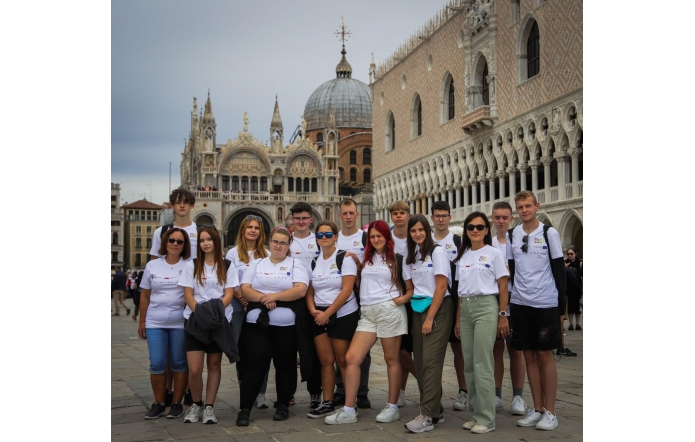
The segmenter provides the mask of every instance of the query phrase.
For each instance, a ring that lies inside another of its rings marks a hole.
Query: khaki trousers
[[[120,306],[121,304],[124,308],[129,309],[128,308],[125,301],[125,293],[127,293],[123,290],[114,290],[113,293],[113,297],[115,312],[116,314],[120,314]]]
[[[423,336],[422,325],[429,313],[429,309],[422,313],[413,312],[412,334],[413,338],[413,357],[420,395],[420,410],[422,414],[430,417],[439,418],[443,410],[441,405],[442,389],[442,376],[443,366],[455,311],[450,297],[445,297],[439,309],[434,317],[434,323],[431,333]]]

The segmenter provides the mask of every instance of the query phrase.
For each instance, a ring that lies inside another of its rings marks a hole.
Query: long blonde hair
[[[255,249],[253,250],[255,259],[264,258],[268,256],[268,255],[264,246],[266,241],[263,225],[260,217],[256,217],[250,220],[248,217],[243,220],[238,232],[236,241],[237,253],[241,262],[248,264],[250,260],[248,253],[249,252],[245,236],[245,231],[248,227],[250,223],[254,221],[258,223],[260,232],[259,236],[256,240],[255,245]]]

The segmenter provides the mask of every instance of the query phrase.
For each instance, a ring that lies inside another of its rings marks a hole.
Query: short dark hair
[[[493,206],[493,211],[499,209],[508,209],[513,215],[513,210],[511,206],[508,202],[504,201],[502,201],[495,203]]]
[[[293,215],[297,213],[304,212],[306,212],[313,216],[313,213],[311,207],[308,203],[304,202],[296,202],[290,209],[290,213]]]
[[[342,200],[341,200],[340,204],[341,208],[343,206],[353,205],[357,207],[357,204],[355,200],[350,198],[346,198]]]
[[[471,248],[471,243],[470,239],[466,233],[466,227],[474,218],[478,217],[482,218],[485,226],[488,230],[487,234],[484,236],[483,240],[484,244],[488,245],[492,245],[492,238],[490,230],[490,224],[489,220],[485,214],[477,211],[471,213],[464,219],[463,227],[464,231],[462,237],[462,243],[459,249],[456,258],[452,261],[455,265],[460,260],[465,251]]]
[[[432,213],[436,210],[445,210],[450,213],[451,211],[450,206],[446,201],[440,200],[435,202],[432,205]]]
[[[180,228],[176,227],[171,227],[166,231],[162,237],[158,253],[161,256],[166,256],[167,252],[166,248],[167,246],[168,239],[172,233],[176,232],[180,232],[183,236],[184,240],[183,248],[181,253],[181,257],[185,260],[187,260],[190,258],[191,252],[190,240],[186,231]]]
[[[195,198],[194,194],[185,188],[180,187],[174,190],[173,190],[170,196],[170,202],[173,206],[178,199],[186,203],[193,205],[195,204]]]

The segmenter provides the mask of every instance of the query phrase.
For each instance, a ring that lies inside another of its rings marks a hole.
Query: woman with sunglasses
[[[345,257],[346,251],[337,250],[338,229],[336,224],[326,220],[317,225],[315,235],[321,254],[312,261],[311,280],[306,296],[306,305],[313,319],[310,326],[316,352],[320,361],[323,402],[315,409],[308,413],[309,418],[318,418],[334,411],[335,365],[337,361],[342,376],[345,376],[345,357],[359,319],[359,307],[353,290],[357,273],[357,265],[353,257]]]
[[[413,339],[413,357],[420,394],[420,414],[404,426],[413,433],[420,433],[434,429],[433,423],[438,422],[443,418],[443,408],[441,404],[443,365],[453,321],[454,311],[448,299],[444,302],[445,296],[450,296],[449,291],[451,268],[449,259],[443,247],[437,246],[434,241],[430,225],[426,217],[418,213],[408,219],[407,256],[403,270],[403,277],[408,291],[412,290],[414,294],[410,301],[413,311],[412,333]]]
[[[158,252],[163,258],[149,261],[146,266],[140,282],[140,318],[138,334],[141,339],[147,340],[150,362],[150,379],[155,400],[151,408],[145,415],[145,419],[156,419],[164,413],[167,390],[166,385],[166,369],[170,354],[175,390],[172,403],[167,418],[171,419],[180,417],[183,413],[182,399],[188,383],[188,368],[185,348],[183,311],[185,306],[183,288],[176,284],[186,266],[191,253],[187,231],[174,226],[164,234]]]
[[[265,248],[266,240],[261,217],[253,215],[248,215],[242,222],[237,235],[235,246],[227,252],[226,257],[232,264],[235,268],[238,274],[239,281],[241,281],[244,273],[249,267],[253,260],[269,257],[269,251]],[[234,290],[234,297],[232,301],[233,311],[233,317],[232,326],[237,343],[241,333],[241,329],[244,321],[245,311],[248,302],[241,293],[241,289]],[[267,371],[255,403],[258,408],[269,408],[265,397],[268,375]],[[240,381],[239,371],[237,366],[237,377]]]
[[[399,358],[401,336],[407,333],[408,321],[404,304],[409,301],[414,291],[405,289],[401,274],[402,256],[394,252],[394,243],[388,226],[382,219],[371,222],[368,229],[368,243],[365,248],[365,258],[362,264],[360,288],[360,306],[361,316],[346,355],[346,367],[344,379],[345,389],[345,406],[325,418],[325,423],[331,425],[357,422],[356,400],[360,382],[360,366],[366,355],[376,342],[380,338],[387,369],[389,389],[387,406],[375,417],[377,422],[392,422],[400,419],[397,403],[399,395],[401,376],[401,366]]]
[[[469,408],[474,418],[463,424],[463,428],[478,434],[488,433],[495,430],[495,412],[496,406],[493,347],[497,337],[504,338],[510,333],[508,321],[506,314],[509,299],[507,281],[509,275],[504,258],[503,253],[493,246],[489,221],[485,214],[478,212],[473,212],[464,220],[465,234],[455,261],[457,274],[459,303],[456,318],[455,333],[461,340],[464,362],[464,373],[468,389]]]
[[[200,304],[216,299],[221,299],[224,309],[224,315],[227,322],[232,323],[232,304],[233,292],[239,285],[237,272],[228,269],[223,259],[220,235],[214,226],[203,226],[198,229],[197,240],[197,258],[189,261],[178,283],[183,288],[186,305],[183,316],[188,322]],[[192,395],[193,403],[186,413],[184,423],[198,422],[201,418],[204,424],[218,423],[214,411],[214,404],[221,380],[221,370],[222,350],[216,341],[204,343],[185,330],[185,340],[189,371],[189,387]],[[207,366],[206,400],[204,408],[202,398],[204,361]]]
[[[296,358],[298,350],[300,354],[302,380],[308,379],[311,371],[311,337],[309,336],[307,310],[303,299],[309,282],[307,270],[300,260],[291,257],[290,250],[293,235],[284,227],[276,227],[271,232],[269,257],[254,260],[244,273],[241,283],[241,293],[249,303],[241,339],[241,366],[240,403],[236,426],[249,426],[250,412],[272,359],[276,375],[277,409],[272,419],[278,421],[285,420],[289,417],[288,405],[297,385]]]

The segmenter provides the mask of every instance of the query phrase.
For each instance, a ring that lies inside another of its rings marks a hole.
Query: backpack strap
[[[162,239],[166,231],[173,227],[173,224],[165,224],[167,225],[163,225],[160,232],[160,239]]]
[[[316,263],[318,257],[316,257],[312,259],[311,264],[311,270],[313,271],[315,269]]]
[[[513,284],[514,280],[515,270],[515,263],[514,259],[509,259],[508,262],[509,274],[510,272],[509,279],[509,284]],[[507,233],[509,238],[509,243],[510,247],[513,247],[513,232],[514,228],[510,229],[509,229]],[[506,258],[506,252],[505,254],[505,260]],[[510,300],[511,298],[511,293],[510,295]]]
[[[342,275],[342,265],[345,257],[346,251],[342,250],[338,250],[336,257],[336,264],[339,271]]]
[[[546,245],[547,243],[548,249],[548,254],[550,262],[553,259],[550,252],[550,244],[548,238],[548,233],[547,233],[551,226],[549,225],[544,224],[543,229],[543,234]]]
[[[461,246],[462,242],[462,238],[459,236],[455,234],[453,234],[453,241],[457,249],[458,250]]]
[[[362,236],[362,247],[364,248],[366,247],[368,238],[367,237],[367,232],[365,231],[363,231]]]

